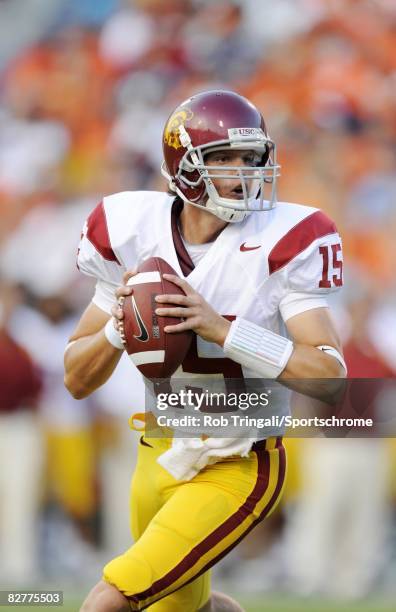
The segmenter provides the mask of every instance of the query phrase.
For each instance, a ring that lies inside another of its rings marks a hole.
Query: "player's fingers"
[[[131,270],[126,271],[123,275],[123,281],[124,285],[126,285],[129,279],[136,275],[137,274],[137,270],[136,268]]]
[[[111,312],[112,316],[118,320],[122,320],[124,318],[124,314],[122,309],[120,305],[119,304],[115,304],[111,309]]]
[[[197,314],[192,309],[180,307],[175,307],[173,308],[157,308],[155,311],[157,315],[171,317],[182,317],[182,318],[191,316]]]
[[[122,321],[121,321],[114,315],[112,315],[111,319],[114,327],[116,331],[120,332],[120,327],[122,327]]]
[[[191,298],[187,296],[178,294],[170,295],[166,294],[162,294],[157,296],[156,295],[155,301],[161,303],[169,303],[187,306],[193,305],[192,302]]]
[[[187,319],[179,324],[175,325],[167,326],[163,329],[167,333],[176,333],[188,330],[194,329],[195,324],[196,324],[195,320],[192,316],[191,318]]]
[[[165,273],[164,275],[163,273],[163,278],[170,281],[183,289],[184,293],[187,295],[192,295],[196,293],[196,292],[189,284],[186,280],[179,277],[175,275]]]
[[[123,286],[118,287],[115,292],[115,294],[118,300],[121,298],[125,298],[124,297],[132,294],[133,292],[133,287],[131,286],[127,286],[123,285]]]

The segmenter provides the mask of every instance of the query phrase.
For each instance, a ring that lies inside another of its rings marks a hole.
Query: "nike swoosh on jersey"
[[[244,245],[246,245],[245,241],[241,246],[240,244],[240,250],[241,252],[245,252],[258,249],[261,248],[261,245],[249,247]]]
[[[141,316],[138,309],[133,294],[132,297],[132,304],[135,316],[136,316],[137,322],[139,326],[140,334],[139,336],[135,335],[134,334],[134,338],[140,341],[144,342],[148,340],[149,338],[148,332],[146,327],[145,326]]]

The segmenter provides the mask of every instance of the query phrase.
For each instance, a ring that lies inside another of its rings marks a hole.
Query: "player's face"
[[[260,165],[261,157],[258,153],[252,150],[237,150],[226,149],[208,153],[205,157],[205,165],[216,168],[216,174],[221,174],[225,178],[213,178],[212,181],[220,196],[221,197],[239,200],[243,198],[243,191],[241,181],[236,170],[231,169],[243,166],[253,168]],[[253,179],[245,181],[249,190]],[[219,167],[220,173],[217,169]]]

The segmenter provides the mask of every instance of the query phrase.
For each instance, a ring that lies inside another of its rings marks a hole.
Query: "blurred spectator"
[[[60,9],[65,0],[31,0],[28,4],[23,0],[2,0],[0,3],[0,73],[7,64],[7,61],[12,61],[13,57],[22,50],[33,43],[46,33],[47,30],[52,26],[56,19]],[[15,33],[15,25],[18,24],[18,34]]]
[[[125,353],[110,379],[99,389],[95,393],[95,399],[100,410],[102,430],[104,434],[100,460],[100,479],[102,510],[102,546],[109,559],[121,553],[131,540],[129,511],[130,481],[136,462],[137,446],[139,438],[128,426],[128,419],[134,412],[144,412],[145,400],[145,390],[142,378]]]
[[[79,206],[71,206],[64,209],[53,206],[38,207],[29,213],[3,250],[2,265],[5,274],[15,279],[25,287],[28,304],[24,304],[14,309],[9,325],[15,338],[26,348],[40,366],[43,376],[43,386],[39,404],[46,463],[46,474],[43,500],[47,509],[46,546],[47,556],[44,570],[53,572],[56,568],[64,573],[78,573],[81,560],[91,554],[89,546],[97,540],[95,522],[97,499],[96,472],[96,454],[93,422],[95,413],[92,404],[86,401],[76,402],[67,392],[63,384],[63,350],[75,324],[72,307],[78,306],[73,285],[77,273],[74,262],[75,254],[74,236],[79,232],[81,208],[86,211],[83,201]],[[75,543],[71,554],[66,554],[64,538],[72,540],[74,534]],[[66,531],[59,526],[62,522],[69,527]],[[21,261],[21,253],[25,253],[23,267]],[[86,543],[77,544],[82,537]]]
[[[0,116],[0,191],[7,192],[14,195],[23,195],[38,190],[51,189],[54,185],[54,178],[57,168],[64,160],[70,145],[69,135],[66,126],[60,122],[44,119],[43,120],[18,118],[4,111]]]
[[[41,387],[41,382],[39,372],[27,352],[14,340],[8,328],[9,319],[20,298],[20,293],[16,288],[0,281],[0,466],[0,573],[4,584],[19,584],[28,577],[33,583],[39,572],[39,514],[43,473],[42,468],[42,454],[41,433],[35,410]]]
[[[102,30],[99,41],[99,49],[103,59],[107,62],[114,68],[119,70],[131,67],[142,58],[152,45],[156,34],[154,21],[146,14],[132,10],[132,3],[130,3],[130,8],[126,7],[111,17],[105,24]]]
[[[70,25],[81,25],[87,28],[98,28],[105,22],[118,7],[122,0],[100,0],[100,3],[96,0],[85,0],[82,2],[79,0],[62,0],[59,7],[56,20],[53,27],[57,29],[62,29]]]
[[[299,461],[301,485],[300,494],[295,504],[290,510],[285,542],[285,554],[288,588],[294,592],[306,596],[319,595],[344,599],[364,599],[372,590],[387,561],[386,543],[390,533],[390,463],[389,448],[385,441],[380,439],[338,439],[314,438],[305,441],[300,447]]]
[[[207,75],[216,78],[218,74],[226,82],[236,81],[240,79],[246,79],[254,72],[256,60],[261,50],[260,46],[251,40],[250,44],[246,44],[247,31],[244,27],[244,15],[242,7],[239,2],[232,1],[215,3],[203,1],[198,3],[199,9],[186,24],[183,33],[183,41],[191,67],[199,72],[205,71]]]
[[[391,295],[385,300],[381,301],[367,323],[368,331],[368,335],[372,344],[375,348],[378,354],[395,373],[396,371],[396,295]]]
[[[331,439],[322,438],[305,440],[301,446],[299,460],[301,487],[300,495],[290,513],[286,537],[286,554],[289,585],[292,590],[303,595],[323,595],[347,599],[360,599],[370,592],[385,566],[387,551],[386,543],[391,532],[390,479],[390,448],[386,440],[365,438]],[[381,411],[381,379],[395,376],[394,372],[378,353],[368,335],[367,322],[376,308],[375,293],[367,288],[360,292],[356,291],[349,307],[350,323],[349,338],[344,347],[344,354],[350,378],[380,379],[362,387],[360,392],[357,382],[354,390],[361,395],[361,405],[354,404],[353,412],[347,408],[348,416],[363,416],[379,419]]]
[[[379,353],[370,338],[368,324],[378,307],[376,302],[375,295],[368,294],[353,302],[349,307],[349,311],[351,323],[350,337],[344,346],[344,354],[348,369],[348,375],[352,378],[389,378],[395,376],[395,372]]]

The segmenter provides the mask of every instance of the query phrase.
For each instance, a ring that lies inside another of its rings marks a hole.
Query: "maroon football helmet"
[[[163,146],[164,160],[161,173],[168,179],[169,188],[185,201],[203,207],[226,221],[242,221],[252,210],[268,210],[273,207],[276,201],[276,179],[279,174],[279,167],[276,163],[276,154],[275,145],[268,135],[263,117],[256,107],[245,98],[231,91],[216,90],[201,93],[193,96],[178,106],[168,119],[163,134]],[[255,151],[257,161],[255,165],[243,166],[221,166],[205,165],[205,157],[208,153],[225,149]],[[230,175],[240,178],[242,192],[241,200],[221,197],[213,183],[213,179],[229,178]],[[270,197],[265,201],[264,192],[266,184],[271,184]]]

